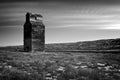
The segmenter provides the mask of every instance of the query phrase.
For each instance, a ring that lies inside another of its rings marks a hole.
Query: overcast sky
[[[120,0],[2,0],[4,1],[0,1],[0,46],[18,45],[22,45],[23,43],[23,25],[25,21],[25,16],[26,12],[39,13],[43,16],[43,21],[45,25],[46,29],[45,37],[46,43],[72,42],[81,41],[85,41],[102,39],[119,38],[120,38]]]

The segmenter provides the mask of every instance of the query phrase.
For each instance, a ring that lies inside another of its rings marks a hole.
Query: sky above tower
[[[26,12],[37,13],[41,14],[43,17],[43,23],[45,24],[46,30],[45,37],[46,43],[57,43],[68,42],[85,41],[103,39],[116,38],[120,38],[120,0],[3,0],[1,1],[0,2],[0,46],[20,45],[24,44],[23,43],[23,27],[25,20],[25,16]]]

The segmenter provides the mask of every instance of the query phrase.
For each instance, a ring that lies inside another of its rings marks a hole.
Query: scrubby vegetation
[[[118,39],[108,39],[102,40],[88,41],[79,42],[69,43],[61,43],[49,44],[45,44],[45,51],[63,51],[63,52],[65,51],[74,52],[74,51],[79,52],[77,51],[82,52],[89,52],[87,53],[92,52],[98,52],[96,53],[101,52],[106,52],[104,53],[108,52],[107,53],[115,52],[119,53],[120,51],[120,38],[116,38]],[[23,45],[19,46],[12,46],[4,47],[0,47],[0,50],[14,51],[18,51],[22,52],[23,50]]]
[[[79,42],[73,43],[60,43],[56,44],[58,43],[54,44],[46,44],[46,50],[51,51],[62,51],[71,50],[69,51],[75,50],[73,51],[78,50],[76,51],[81,50],[79,51],[84,50],[97,50],[94,52],[98,52],[98,50],[119,50],[120,48],[120,39],[119,38],[117,39],[108,39],[102,40],[88,41]]]
[[[98,53],[100,54],[92,53],[85,53],[61,52],[39,52],[33,53],[15,52],[5,52],[5,51],[0,53],[0,80],[120,80],[120,62],[119,64],[120,58],[120,54],[114,54],[110,53],[108,54]]]

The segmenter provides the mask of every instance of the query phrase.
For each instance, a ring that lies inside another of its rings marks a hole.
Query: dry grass
[[[47,80],[70,80],[120,80],[120,62],[119,64],[120,58],[120,54],[104,53],[91,53],[67,52],[37,52],[33,53],[17,52],[1,52],[0,55],[0,80]]]

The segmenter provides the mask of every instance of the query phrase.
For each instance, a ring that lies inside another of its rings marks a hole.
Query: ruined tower
[[[26,15],[26,20],[24,26],[24,51],[28,51],[26,52],[33,51],[44,51],[45,41],[45,27],[42,21],[42,16],[39,14],[33,14],[28,12]]]

